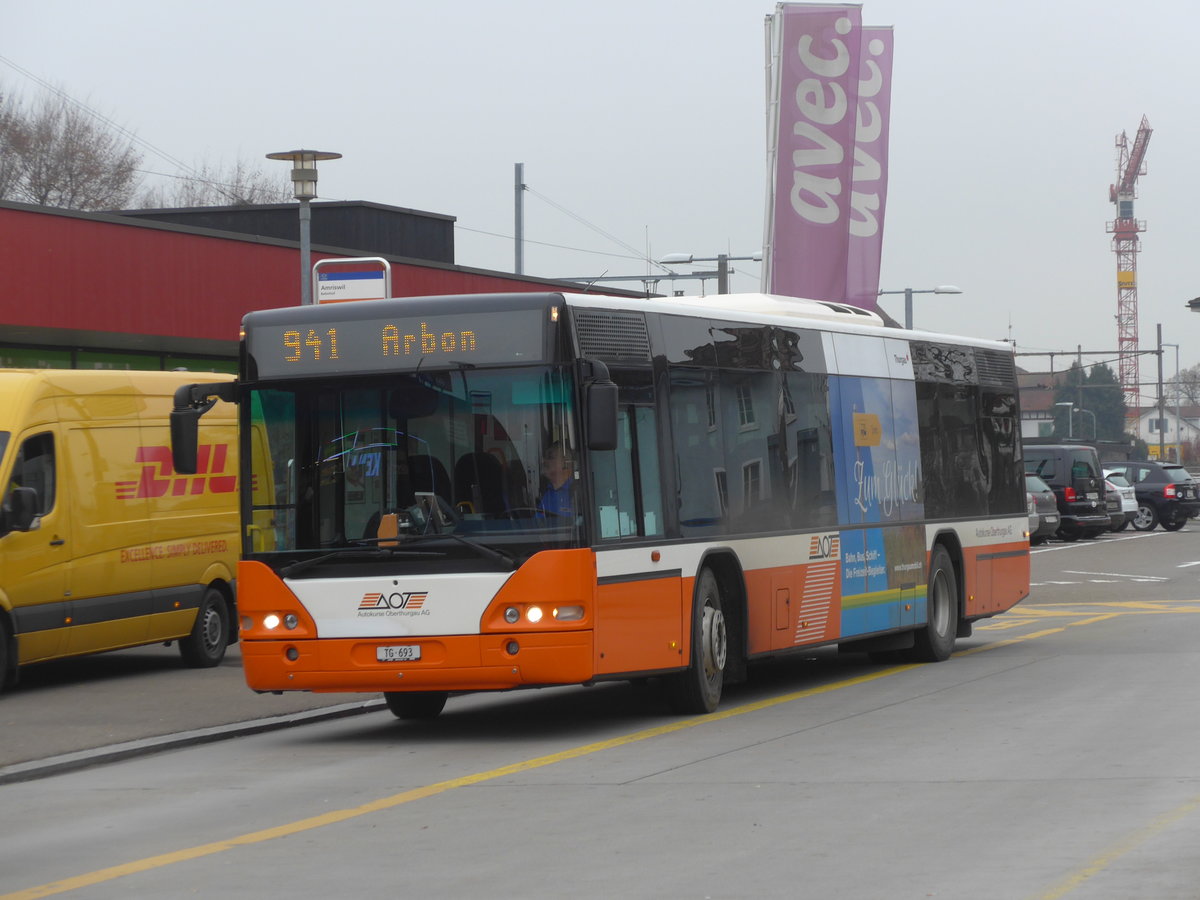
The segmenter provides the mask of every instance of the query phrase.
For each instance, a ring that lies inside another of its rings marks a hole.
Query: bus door
[[[598,573],[597,611],[595,637],[596,671],[602,674],[668,668],[680,665],[683,628],[682,572],[664,559],[653,560],[651,542],[664,535],[663,479],[660,474],[659,422],[648,372],[634,382],[614,375],[620,386],[618,445],[614,451],[596,452],[590,456]]]

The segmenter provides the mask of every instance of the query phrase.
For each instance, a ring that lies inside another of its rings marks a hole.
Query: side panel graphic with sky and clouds
[[[834,334],[833,341],[839,375],[831,379],[830,390],[840,526],[866,526],[842,531],[842,637],[865,634],[917,624],[925,621],[925,530],[921,523],[924,513],[916,393],[908,342],[863,336]]]

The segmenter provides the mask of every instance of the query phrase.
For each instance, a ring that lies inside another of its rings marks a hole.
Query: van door
[[[18,663],[22,664],[55,658],[65,652],[67,628],[72,613],[67,584],[68,564],[71,554],[69,509],[59,496],[60,446],[57,429],[52,427],[22,435],[16,442],[17,449],[5,487],[4,502],[7,507],[13,487],[31,487],[37,491],[40,518],[35,529],[26,532],[12,531],[0,536],[0,586],[11,601],[18,642]]]
[[[157,548],[152,546],[146,495],[149,478],[139,460],[139,430],[136,424],[113,423],[71,425],[65,434],[69,458],[63,462],[69,473],[70,493],[66,499],[75,515],[74,545],[68,579],[74,602],[75,625],[68,638],[68,651],[73,654],[91,653],[148,642],[148,624],[152,601],[152,567]]]

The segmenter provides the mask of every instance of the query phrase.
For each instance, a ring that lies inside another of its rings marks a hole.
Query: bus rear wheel
[[[431,720],[436,718],[443,710],[448,698],[448,691],[431,691],[429,692],[384,692],[383,697],[389,709],[396,718],[403,720]]]
[[[692,622],[691,661],[686,670],[670,677],[667,683],[669,705],[675,712],[683,714],[703,714],[715,711],[719,704],[723,688],[728,642],[720,586],[711,569],[704,568],[697,578],[694,596]]]
[[[958,591],[956,574],[948,552],[939,543],[931,554],[930,569],[927,585],[927,624],[915,633],[915,644],[909,653],[912,661],[927,662],[945,661],[952,654],[956,640],[958,621]]]

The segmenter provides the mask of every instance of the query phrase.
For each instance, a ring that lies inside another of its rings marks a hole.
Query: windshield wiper
[[[406,551],[380,547],[370,549],[351,548],[335,550],[325,554],[300,560],[280,569],[279,574],[285,578],[297,575],[313,567],[333,559],[352,558],[389,558],[399,556],[421,557],[444,556],[442,552],[434,550],[414,551]]]
[[[431,532],[426,534],[379,538],[365,538],[355,543],[370,544],[383,542],[394,543],[404,546],[442,539],[451,539],[469,548],[485,558],[501,563],[511,571],[516,569],[518,565],[516,557],[504,551],[496,549],[452,532]]]

